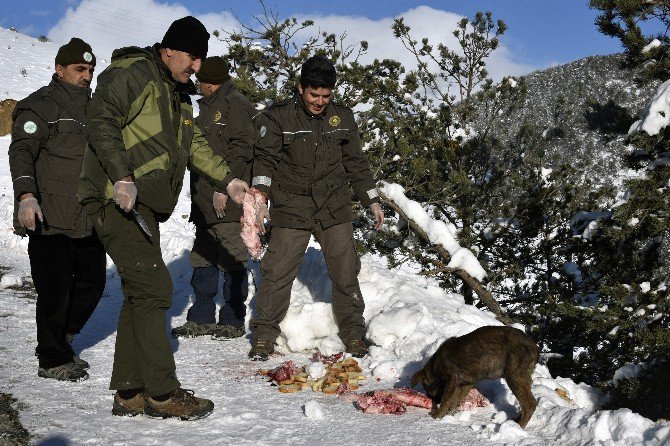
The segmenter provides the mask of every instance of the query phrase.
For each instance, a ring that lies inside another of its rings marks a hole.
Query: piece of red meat
[[[490,403],[476,388],[472,388],[469,392],[464,401],[458,406],[456,410],[461,411],[472,410],[477,407],[486,407],[490,405]]]
[[[411,389],[404,387],[381,391],[394,397],[407,405],[429,409],[433,409],[433,402],[431,398],[421,393]]]
[[[284,362],[275,368],[267,372],[267,376],[272,380],[278,383],[290,379],[292,375],[299,373],[292,360]]]
[[[259,206],[264,203],[264,199],[260,192],[254,188],[251,188],[250,193],[246,193],[242,204],[243,214],[240,220],[242,226],[241,233],[241,237],[251,257],[257,260],[262,257],[263,249],[259,236],[259,226],[256,220],[256,213]]]
[[[406,412],[406,407],[402,402],[393,396],[388,394],[383,391],[371,391],[359,395],[358,393],[354,403],[357,408],[365,413],[388,414],[401,414]]]

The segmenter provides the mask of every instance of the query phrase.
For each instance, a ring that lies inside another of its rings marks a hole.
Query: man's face
[[[298,85],[298,91],[302,99],[307,110],[313,115],[318,115],[322,113],[330,102],[332,98],[332,89],[323,87],[315,88],[309,86],[303,87],[302,85]]]
[[[90,64],[81,63],[79,64],[71,64],[64,66],[56,64],[55,69],[57,76],[63,81],[70,84],[85,88],[89,87],[93,76],[94,66]]]
[[[209,97],[210,96],[216,92],[220,86],[219,84],[212,84],[203,82],[199,82],[198,85],[198,89],[201,94],[205,97]]]
[[[170,70],[174,80],[181,83],[187,83],[191,75],[192,75],[200,70],[202,59],[185,52],[167,48],[163,59]]]

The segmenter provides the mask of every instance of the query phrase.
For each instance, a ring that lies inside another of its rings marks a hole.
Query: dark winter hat
[[[228,62],[223,58],[219,56],[207,57],[202,61],[200,70],[195,75],[198,81],[211,84],[220,85],[230,79]]]
[[[96,65],[96,58],[92,51],[91,46],[79,38],[73,37],[70,42],[60,47],[55,58],[55,64],[66,66],[72,64],[77,64],[81,63],[90,64],[94,66]]]
[[[161,47],[179,51],[183,51],[202,59],[206,58],[208,47],[208,40],[210,36],[205,27],[199,20],[191,16],[188,16],[177,20],[172,23],[165,34],[161,43]]]

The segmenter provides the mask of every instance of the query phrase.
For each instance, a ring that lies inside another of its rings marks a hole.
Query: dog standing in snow
[[[532,339],[518,329],[505,326],[483,326],[466,335],[445,340],[423,368],[413,375],[411,381],[412,388],[420,382],[436,406],[431,413],[434,418],[438,419],[455,410],[479,380],[504,378],[520,404],[520,415],[516,420],[521,427],[525,427],[537,407],[536,401],[531,391],[532,380],[531,375],[539,358],[539,349]]]

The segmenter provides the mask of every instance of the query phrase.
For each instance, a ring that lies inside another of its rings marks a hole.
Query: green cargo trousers
[[[363,317],[364,305],[357,277],[360,269],[360,262],[355,250],[353,236],[353,227],[350,222],[332,226],[324,229],[317,221],[311,230],[279,227],[273,227],[267,251],[261,262],[261,269],[263,276],[256,300],[257,315],[250,323],[254,339],[275,342],[281,331],[279,325],[289,309],[292,284],[297,275],[312,232],[321,246],[333,288],[332,297],[332,306],[334,317],[339,329],[338,335],[343,342],[353,339],[362,339],[365,333],[365,322]]]
[[[144,234],[131,214],[123,212],[113,203],[103,206],[99,203],[90,203],[87,207],[97,233],[105,249],[116,265],[121,281],[124,298],[119,317],[110,390],[123,390],[143,388],[146,395],[153,396],[162,395],[179,388],[180,384],[176,377],[176,368],[173,354],[166,330],[166,313],[172,303],[173,288],[171,278],[161,254],[159,228],[154,212],[139,203],[137,209],[147,222],[152,234],[151,240]]]

